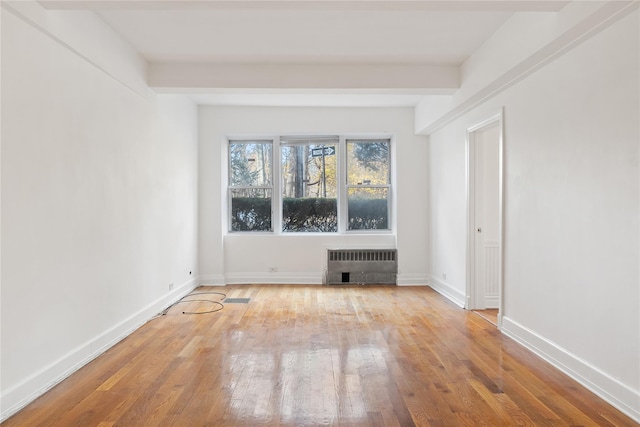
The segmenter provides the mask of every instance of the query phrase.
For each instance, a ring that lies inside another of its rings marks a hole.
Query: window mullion
[[[339,183],[337,191],[338,191],[337,197],[338,215],[338,233],[345,233],[347,229],[348,208],[347,185],[347,165],[346,138],[340,135],[338,147],[338,155],[337,182]]]
[[[253,189],[273,189],[273,186],[235,186],[232,185],[228,187],[232,190]]]
[[[347,184],[347,189],[356,188],[390,188],[390,184],[364,184],[360,185],[352,184],[351,185]]]
[[[274,187],[272,195],[272,215],[273,221],[272,225],[274,234],[282,234],[282,187],[281,164],[282,160],[281,147],[281,140],[279,136],[274,137],[272,157],[274,159],[272,168],[273,170],[273,185]]]

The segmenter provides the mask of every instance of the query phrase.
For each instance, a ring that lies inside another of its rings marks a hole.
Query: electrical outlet
[[[168,288],[170,289],[168,290],[172,290],[174,286],[174,285],[173,283],[169,283]]]
[[[276,267],[269,267],[269,272],[277,272],[278,270],[278,268]]]
[[[446,273],[443,273],[442,277],[443,275],[443,280],[446,280],[447,278],[447,277]]]

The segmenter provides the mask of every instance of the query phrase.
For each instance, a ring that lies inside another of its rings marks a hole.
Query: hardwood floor
[[[486,320],[497,326],[498,324],[498,319],[497,321],[498,313],[498,309],[485,309],[483,310],[473,310],[473,312],[484,318]]]
[[[229,297],[250,298],[249,303],[226,303],[221,311],[207,314],[182,314],[182,311],[204,311],[214,309],[215,305],[204,301],[174,306],[167,314],[154,319],[11,418],[2,426],[143,426],[289,426],[314,425],[367,426],[636,426],[636,423],[502,334],[493,325],[471,312],[462,310],[427,287],[381,287],[262,285],[215,288],[200,288],[193,292],[225,292]],[[212,293],[187,299],[222,299]]]

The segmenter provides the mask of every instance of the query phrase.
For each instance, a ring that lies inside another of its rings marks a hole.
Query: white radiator
[[[326,284],[343,284],[347,283],[366,284],[396,284],[398,267],[397,260],[397,249],[338,249],[340,250],[329,249],[327,255],[327,267]]]

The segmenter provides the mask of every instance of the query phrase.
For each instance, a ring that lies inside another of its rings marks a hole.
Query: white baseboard
[[[285,272],[267,272],[265,273],[229,273],[225,275],[225,280],[227,284],[323,284],[322,273]]]
[[[1,404],[0,411],[0,422],[5,420],[46,392],[126,337],[168,306],[195,288],[196,282],[194,278],[161,297],[124,320],[92,339],[79,346],[52,363],[36,372],[17,384],[2,392],[0,399]]]
[[[429,286],[436,291],[454,303],[462,308],[466,307],[465,306],[465,295],[461,292],[453,287],[449,284],[433,276],[429,276]]]
[[[217,275],[211,274],[213,275],[206,275],[200,276],[198,280],[198,284],[201,286],[225,286],[226,282],[225,281],[225,276],[220,274],[221,275]]]
[[[536,354],[549,363],[572,378],[619,410],[640,423],[640,390],[634,390],[613,377],[522,325],[507,317],[503,317],[501,331],[505,334]]]
[[[281,272],[275,272],[273,273],[229,273],[224,276],[226,283],[231,284],[323,284],[322,274],[314,273],[307,273],[295,272],[291,273]],[[404,275],[398,275],[398,285],[403,286],[428,285],[428,275],[406,274]],[[200,284],[211,283],[211,281],[204,282],[201,278]]]
[[[429,282],[429,276],[426,274],[403,274],[401,273],[397,275],[397,286],[428,286]]]

